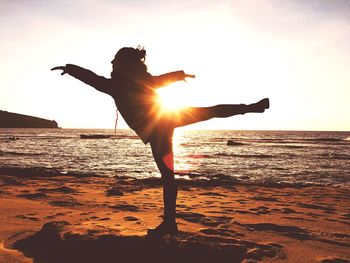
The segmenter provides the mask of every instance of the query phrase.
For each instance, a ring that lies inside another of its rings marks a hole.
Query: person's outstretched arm
[[[195,78],[195,75],[186,74],[185,72],[181,70],[182,71],[177,71],[164,74],[158,76],[154,76],[154,78],[156,82],[156,86],[157,88],[162,87],[177,81],[185,81],[187,77],[188,78]]]
[[[102,92],[109,94],[110,92],[109,84],[109,80],[106,78],[98,75],[91,71],[81,67],[71,64],[66,64],[66,66],[58,66],[51,69],[52,70],[62,70],[61,76],[67,73],[72,76],[89,85]]]

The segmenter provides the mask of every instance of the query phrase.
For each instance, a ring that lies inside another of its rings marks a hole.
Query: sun
[[[175,83],[173,84],[166,86],[168,87],[161,88],[157,90],[157,94],[158,96],[157,101],[161,106],[162,110],[168,112],[175,112],[180,110],[186,107],[187,106],[184,101],[184,99],[179,89],[183,88],[182,86]]]

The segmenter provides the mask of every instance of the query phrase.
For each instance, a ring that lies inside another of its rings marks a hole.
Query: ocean
[[[208,130],[204,131],[184,130],[176,130],[174,137],[175,171],[177,177],[189,180],[206,180],[229,181],[248,184],[314,185],[339,185],[350,184],[350,132],[277,131],[224,131]],[[117,130],[116,136],[112,130],[70,129],[0,129],[0,172],[16,171],[24,174],[28,171],[58,175],[123,176],[137,178],[159,177],[159,173],[153,159],[149,145],[144,145],[132,130]],[[80,139],[81,134],[91,135],[96,134],[115,135],[109,138],[101,139]],[[232,140],[234,145],[227,145],[228,140]]]

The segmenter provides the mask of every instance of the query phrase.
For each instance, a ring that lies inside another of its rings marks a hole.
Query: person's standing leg
[[[177,185],[174,176],[174,165],[172,143],[173,129],[159,129],[159,132],[154,136],[152,138],[150,142],[153,155],[160,172],[163,185],[164,216],[163,221],[159,226],[154,229],[149,229],[148,232],[149,235],[161,236],[167,234],[173,234],[177,233],[176,216],[176,207],[177,189]]]

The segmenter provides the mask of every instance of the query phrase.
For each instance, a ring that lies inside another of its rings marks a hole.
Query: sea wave
[[[276,138],[232,138],[228,139],[238,143],[242,143],[243,144],[248,142],[252,143],[256,143],[281,144],[281,145],[286,144],[304,144],[325,143],[344,143],[344,141],[350,141],[350,137],[345,138],[325,137],[323,138],[288,138],[284,139]]]
[[[195,187],[224,187],[231,188],[237,185],[242,185],[272,187],[280,188],[287,187],[298,187],[296,188],[306,187],[326,185],[326,184],[311,182],[278,182],[271,180],[266,180],[262,181],[256,180],[246,180],[246,178],[241,178],[223,174],[208,174],[179,172],[181,173],[176,173],[177,177],[177,182],[180,187],[184,187],[188,186]],[[100,177],[102,176],[94,173],[64,172],[58,169],[53,168],[35,167],[26,168],[24,167],[0,167],[0,175],[9,175],[21,178],[48,178],[58,176],[81,177]],[[115,180],[127,180],[129,185],[135,183],[147,186],[162,186],[163,184],[161,178],[157,177],[138,178],[122,175],[124,176],[115,176]]]
[[[307,138],[309,139],[304,139],[302,140],[308,141],[323,142],[339,142],[344,140],[340,138]]]
[[[227,157],[244,158],[271,158],[275,157],[273,155],[261,154],[233,154],[221,153],[217,153],[219,154],[214,154],[214,156],[222,156]]]
[[[4,151],[0,150],[0,156],[35,156],[44,155],[41,153],[28,153],[24,152],[8,151]]]
[[[326,159],[343,160],[350,160],[350,155],[346,154],[329,153],[325,153],[327,154],[319,154],[318,156],[322,159]]]
[[[216,158],[212,155],[202,154],[192,154],[185,156],[188,158],[196,159],[211,158]]]
[[[94,177],[101,177],[101,175],[94,173],[83,173],[71,171],[67,172],[56,168],[36,167],[27,167],[7,166],[0,166],[0,174],[11,175],[29,177],[46,177],[61,176]]]

